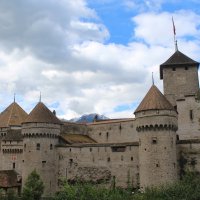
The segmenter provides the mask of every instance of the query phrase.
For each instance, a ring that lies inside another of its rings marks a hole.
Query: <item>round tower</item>
[[[23,165],[22,180],[24,184],[29,174],[35,169],[40,175],[44,183],[45,187],[44,196],[49,196],[54,193],[57,185],[56,174],[56,152],[55,147],[58,143],[58,136],[60,135],[61,125],[61,121],[42,103],[40,101],[30,113],[27,118],[23,123],[22,128],[22,132],[24,139],[24,154]]]
[[[148,92],[138,107],[135,112],[138,135],[139,135],[139,156],[140,178],[140,186],[143,190],[147,187],[157,186],[175,181],[177,178],[177,170],[176,147],[176,141],[177,119],[177,114],[174,108],[171,104],[157,88],[157,87],[153,85]]]

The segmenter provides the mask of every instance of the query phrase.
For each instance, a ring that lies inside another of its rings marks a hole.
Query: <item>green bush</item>
[[[84,184],[78,183],[74,185],[70,185],[66,183],[65,183],[62,189],[59,193],[56,194],[55,200],[122,200],[126,199],[127,200],[131,200],[131,193],[125,190],[120,189],[110,190],[103,187],[99,187],[89,184]]]
[[[108,189],[101,187],[96,186],[89,184],[80,184],[70,185],[66,183],[63,186],[61,191],[55,195],[55,200],[200,200],[200,178],[199,174],[190,172],[186,174],[182,180],[177,182],[173,184],[165,185],[161,187],[153,188],[147,188],[143,194],[137,191],[133,194],[130,189],[126,190],[117,188],[115,189]]]

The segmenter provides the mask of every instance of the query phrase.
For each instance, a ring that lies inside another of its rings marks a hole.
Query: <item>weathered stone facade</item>
[[[28,116],[15,102],[0,114],[0,170],[15,170],[22,179],[22,187],[29,173],[35,169],[40,175],[45,184],[45,196],[49,196],[59,190],[60,184],[60,180],[64,179],[70,182],[83,181],[106,185],[108,187],[112,187],[114,183],[118,187],[138,187],[142,188],[159,185],[175,181],[179,178],[188,170],[196,170],[200,172],[200,104],[199,100],[198,63],[192,60],[180,52],[175,52],[170,59],[161,65],[161,78],[164,82],[164,96],[153,85],[135,112],[135,118],[129,119],[114,119],[98,121],[86,124],[79,124],[67,122],[61,122],[43,103],[39,103]]]

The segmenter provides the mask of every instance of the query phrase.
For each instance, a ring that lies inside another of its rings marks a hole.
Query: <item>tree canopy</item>
[[[25,185],[23,189],[22,198],[24,200],[40,200],[44,190],[44,184],[41,179],[39,175],[36,171],[35,169],[34,171],[32,171],[30,175],[28,177],[25,183]]]

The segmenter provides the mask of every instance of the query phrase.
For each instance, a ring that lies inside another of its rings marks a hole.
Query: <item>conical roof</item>
[[[138,107],[135,111],[134,113],[141,112],[139,111],[154,110],[175,110],[173,106],[171,104],[166,98],[159,90],[155,85],[152,85],[152,86],[142,101]]]
[[[160,77],[162,80],[163,76],[163,68],[166,67],[170,67],[174,66],[178,67],[191,66],[197,66],[198,68],[199,64],[199,63],[190,58],[178,50],[169,58],[169,59],[162,64],[160,66]]]
[[[17,126],[21,126],[21,123],[25,120],[28,115],[16,102],[14,102],[8,106],[0,115],[0,125],[1,129],[2,127]]]
[[[25,123],[48,123],[57,124],[61,124],[61,122],[47,107],[41,102],[39,102],[30,113],[24,122]]]

